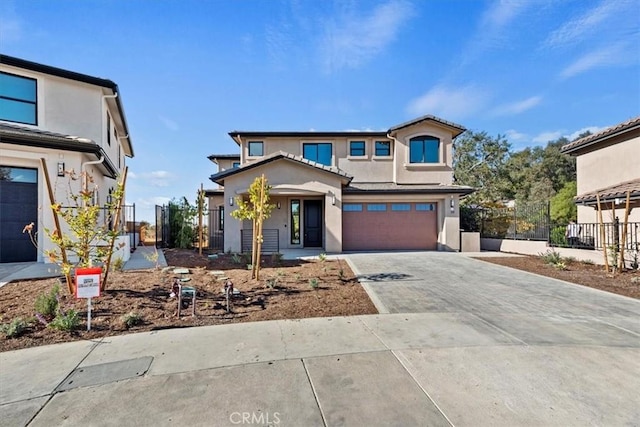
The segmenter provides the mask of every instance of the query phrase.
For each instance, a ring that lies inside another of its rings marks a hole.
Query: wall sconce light
[[[63,177],[65,172],[65,163],[63,162],[58,162],[57,167],[57,176],[59,177]]]
[[[281,209],[281,202],[277,202],[276,205],[277,209]]]
[[[229,197],[229,206],[233,206],[234,204],[234,199],[233,197]]]
[[[336,204],[336,196],[335,194],[331,192],[330,195],[331,193],[331,204],[335,206]]]

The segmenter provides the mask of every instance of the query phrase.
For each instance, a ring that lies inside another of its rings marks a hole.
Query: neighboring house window
[[[303,156],[305,159],[313,161],[327,166],[331,166],[332,162],[332,143],[304,143],[303,146]]]
[[[106,116],[107,128],[107,142],[110,147],[111,144],[111,120],[109,115],[108,112]]]
[[[350,148],[349,155],[352,156],[365,156],[365,141],[350,141]]]
[[[431,203],[417,203],[416,206],[416,211],[434,211],[435,209],[435,205]]]
[[[360,212],[363,210],[362,205],[363,204],[345,203],[343,205],[343,211],[348,212]]]
[[[37,82],[35,79],[27,78],[11,74],[0,72],[0,120],[36,125],[37,123]]]
[[[376,141],[375,144],[375,156],[385,156],[387,157],[391,155],[390,145],[390,141]]]
[[[395,203],[391,205],[391,210],[394,211],[410,211],[410,204],[399,204]]]
[[[386,211],[387,209],[386,204],[367,204],[367,211],[378,212]]]
[[[438,138],[430,136],[418,136],[410,139],[410,163],[440,163],[440,141]]]
[[[291,212],[291,244],[300,244],[300,200],[291,200],[290,204]]]
[[[248,154],[250,157],[263,156],[264,154],[263,146],[263,142],[261,141],[249,141],[248,144]]]
[[[233,168],[235,169],[236,168],[240,167],[240,162],[233,162],[232,167]]]

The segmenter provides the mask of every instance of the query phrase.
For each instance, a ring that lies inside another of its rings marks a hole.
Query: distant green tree
[[[189,203],[185,196],[177,200],[173,199],[168,203],[169,213],[169,226],[170,230],[169,243],[171,247],[178,248],[191,248],[196,236],[196,229],[194,226],[194,220],[197,214],[197,208]]]
[[[468,131],[454,141],[453,157],[454,179],[457,185],[466,185],[476,188],[475,192],[462,200],[464,204],[476,204],[501,200],[504,196],[506,187],[508,187],[504,167],[509,156],[510,144],[503,136],[490,137],[486,132],[478,132]]]
[[[577,208],[573,198],[577,195],[577,185],[576,181],[572,181],[566,183],[560,191],[551,199],[550,205],[550,215],[552,221],[563,224],[567,223],[571,220],[577,220]]]

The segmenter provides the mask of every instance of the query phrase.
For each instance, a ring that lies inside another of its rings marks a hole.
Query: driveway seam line
[[[358,281],[365,291],[379,313],[377,314],[389,314],[390,312],[388,308],[382,303],[382,301],[368,284],[368,281],[361,281],[359,278]],[[351,269],[355,273],[356,277],[362,276],[362,273],[355,265],[351,260],[349,256],[347,256],[344,258]]]
[[[326,418],[321,406],[317,392],[312,381],[308,370],[303,358],[299,358],[303,366],[304,371],[312,391],[314,398],[322,419],[323,423],[324,426],[327,427],[328,425]]]

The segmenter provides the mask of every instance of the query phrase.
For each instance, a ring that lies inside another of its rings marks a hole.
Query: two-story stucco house
[[[225,164],[209,179],[223,187],[224,197],[210,197],[210,208],[224,211],[224,248],[229,251],[246,250],[250,243],[251,223],[238,221],[229,216],[238,197],[246,197],[250,185],[256,177],[264,174],[272,188],[271,201],[276,207],[264,225],[265,246],[275,250],[305,248],[319,248],[332,253],[359,250],[460,250],[459,197],[473,192],[472,188],[453,184],[452,154],[453,140],[466,130],[463,126],[429,115],[393,127],[384,132],[256,132],[235,131],[228,133],[241,149],[238,164]],[[224,160],[225,156],[211,155],[209,159]]]
[[[43,251],[51,248],[51,243],[38,232],[38,251],[22,231],[25,225],[33,222],[37,229],[55,229],[51,212],[48,191],[40,159],[44,158],[56,200],[64,205],[68,203],[69,185],[65,172],[72,170],[78,173],[86,171],[95,179],[91,186],[94,203],[104,205],[116,184],[116,178],[124,170],[126,157],[133,157],[133,149],[118,87],[113,81],[86,75],[0,54],[0,262],[45,261]],[[73,193],[80,190],[80,181],[71,184]]]
[[[624,211],[626,204],[626,196],[629,191],[631,212],[630,210],[629,222],[640,222],[640,116],[606,129],[600,132],[569,143],[562,147],[562,152],[576,157],[577,185],[578,223],[597,223],[597,197],[600,197],[601,209],[606,211],[602,218],[606,222],[612,222],[613,218],[618,217],[620,221],[624,221]]]

